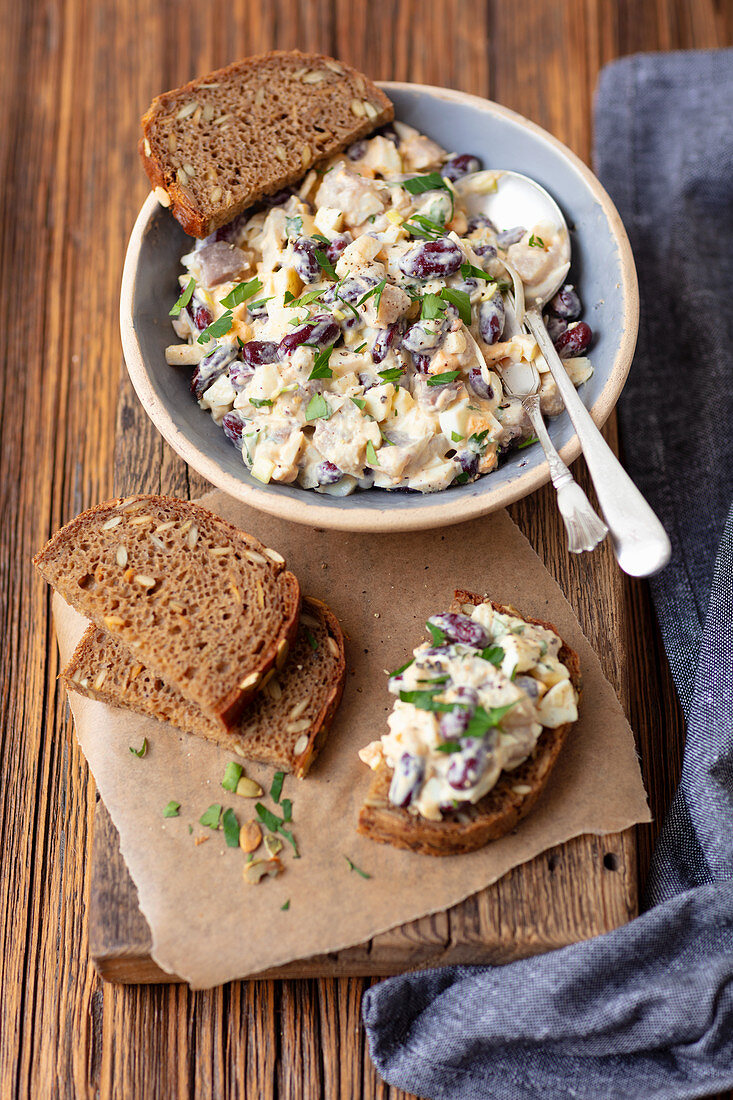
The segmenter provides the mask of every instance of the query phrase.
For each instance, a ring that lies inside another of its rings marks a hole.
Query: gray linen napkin
[[[597,1100],[698,1097],[733,1086],[733,507],[733,50],[635,56],[613,63],[601,73],[596,104],[596,166],[628,229],[639,271],[642,311],[638,354],[618,410],[627,467],[666,525],[674,546],[671,565],[651,584],[668,659],[688,722],[682,780],[658,843],[647,888],[648,912],[607,936],[502,967],[451,968],[393,978],[366,992],[363,1009],[373,1061],[387,1081],[431,1100],[576,1097]]]

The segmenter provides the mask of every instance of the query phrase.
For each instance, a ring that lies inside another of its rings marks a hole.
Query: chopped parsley
[[[455,477],[455,482],[462,485],[467,483],[469,479],[470,475],[468,471],[464,471],[459,474]]]
[[[214,803],[203,813],[199,819],[199,823],[204,826],[208,827],[212,829],[218,829],[222,811],[222,805],[218,803]]]
[[[234,308],[242,304],[261,290],[263,285],[256,277],[249,281],[237,284],[227,296],[221,300],[221,304],[228,308]]]
[[[541,237],[535,237],[533,233],[529,239],[528,243],[529,247],[545,248],[545,243]]]
[[[460,743],[453,741],[446,741],[435,746],[436,751],[448,754],[462,751]]]
[[[411,194],[416,195],[425,193],[432,190],[442,190],[447,191],[451,199],[451,219],[453,216],[453,192],[444,177],[437,171],[433,171],[424,175],[413,177],[404,181],[399,185]]]
[[[428,378],[427,386],[436,386],[446,384],[454,381],[461,374],[460,370],[455,370],[434,375]]]
[[[372,875],[366,872],[357,866],[348,856],[344,855],[344,857],[349,867],[349,871],[355,872],[363,878],[366,879],[371,879]]]
[[[290,899],[286,900],[284,904],[280,907],[281,911],[285,911],[289,910],[290,906]]]
[[[294,849],[295,858],[300,858],[299,853],[295,839],[292,833],[284,828],[285,820],[279,818],[261,803],[257,803],[255,807],[257,813],[260,819],[270,831],[274,833],[278,832],[287,839]]]
[[[357,306],[362,306],[370,297],[374,296],[375,300],[374,304],[375,312],[378,314],[381,302],[382,295],[387,283],[386,276],[383,280],[365,294],[362,297],[357,303]]]
[[[177,317],[190,301],[196,284],[195,280],[192,276],[191,278],[179,297],[169,312],[169,316]]]
[[[471,278],[471,277],[481,279],[487,282],[496,282],[496,280],[480,268],[467,262],[462,264],[460,270],[464,279]]]
[[[331,243],[329,239],[324,235],[320,233],[314,233],[311,238],[327,246]]]
[[[174,800],[170,800],[163,810],[163,817],[166,818],[176,817],[180,816],[180,802]]]
[[[236,791],[237,785],[243,773],[243,766],[235,762],[229,762],[226,766],[224,776],[221,782],[221,787],[229,791]]]
[[[539,441],[537,436],[532,436],[516,446],[518,450],[523,449]]]
[[[226,845],[231,848],[237,848],[239,845],[239,822],[233,809],[229,808],[224,811],[222,819],[222,824]]]
[[[210,340],[224,335],[228,332],[232,325],[233,315],[231,309],[227,309],[226,312],[204,329],[198,338],[197,342],[202,345]]]
[[[325,291],[323,288],[319,290],[309,291],[297,298],[288,290],[284,296],[283,303],[286,307],[295,308],[309,305],[319,300]]]
[[[314,364],[308,380],[329,379],[333,378],[333,372],[329,365],[330,356],[333,350],[333,344],[319,351],[315,358]]]
[[[468,724],[463,736],[473,738],[483,738],[489,730],[497,726],[502,718],[516,703],[514,702],[500,707],[492,707],[487,710],[481,706],[477,707]]]
[[[358,354],[362,352],[366,349],[368,343],[364,342],[358,348],[352,349],[354,350],[354,354]]]
[[[307,640],[311,648],[316,652],[318,648],[318,644],[317,640],[311,631],[306,627],[304,630]]]
[[[497,645],[491,645],[483,650],[481,654],[482,658],[497,667],[501,665],[504,659],[505,653],[502,647]]]
[[[320,394],[315,394],[310,400],[306,409],[306,421],[312,421],[318,419],[322,419],[327,420],[332,416],[332,411],[324,396]]]
[[[431,636],[434,645],[439,646],[445,644],[446,640],[446,635],[441,629],[429,621],[426,623],[426,627]]]
[[[391,368],[378,372],[379,377],[383,380],[384,383],[395,383],[402,375],[404,370],[400,367],[394,367],[396,368]]]
[[[422,298],[421,309],[421,319],[433,320],[444,314],[447,308],[447,302],[441,299],[441,297],[433,293],[428,293]]]
[[[147,738],[144,738],[141,747],[137,749],[131,746],[129,747],[129,751],[138,758],[142,758],[146,756],[148,748],[148,743]]]
[[[454,431],[451,431],[451,437],[452,441],[457,443],[463,441],[464,438],[465,437]]]
[[[319,249],[315,249],[315,258],[322,270],[331,278],[335,281],[338,281],[338,277],[334,268],[330,261],[328,259],[325,252]]]
[[[373,442],[369,440],[366,445],[366,456],[367,462],[373,466],[379,466],[380,463],[375,450]]]
[[[288,238],[299,236],[302,232],[303,226],[302,216],[295,216],[293,217],[286,217],[286,234]]]
[[[273,299],[274,296],[268,296],[270,297],[259,299],[251,303],[249,307],[250,311],[253,311],[263,306],[268,302]],[[241,346],[245,345],[240,341],[238,336],[237,338]]]
[[[457,308],[461,321],[468,326],[471,322],[471,305],[469,295],[464,291],[455,288],[443,287],[439,295],[443,300],[448,301]]]
[[[255,408],[268,407],[273,405],[273,400],[269,399],[249,398],[249,401]]]
[[[399,675],[402,673],[414,663],[414,657],[400,667],[389,674],[391,678],[392,677]]]
[[[349,399],[362,411],[365,407],[366,401],[360,398],[352,397]]]
[[[274,774],[270,792],[270,796],[275,803],[279,803],[285,776],[285,772],[279,771]]]
[[[476,453],[483,455],[488,445],[487,437],[489,433],[489,428],[479,433],[475,433],[469,437],[468,446]]]
[[[292,820],[292,800],[284,798],[281,803],[283,811],[283,820],[286,824]]]
[[[403,228],[407,230],[411,236],[427,240],[437,240],[446,236],[446,229],[445,225],[431,219],[427,215],[417,214],[412,214],[409,220],[404,223]]]

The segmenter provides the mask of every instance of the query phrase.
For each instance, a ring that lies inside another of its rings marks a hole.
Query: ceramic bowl
[[[428,495],[372,489],[338,499],[293,485],[261,484],[252,478],[238,453],[208,413],[200,409],[189,391],[189,370],[166,365],[164,347],[176,341],[167,313],[177,295],[181,255],[189,250],[190,239],[152,194],[145,201],[133,229],[126,256],[121,293],[121,337],[128,370],[139,400],[161,434],[181,457],[215,486],[264,512],[316,527],[357,531],[390,532],[432,528],[472,519],[521,499],[549,480],[548,467],[538,444],[511,453],[499,469],[473,483]],[[533,177],[557,199],[571,228],[572,258],[571,281],[577,285],[584,304],[584,317],[596,333],[590,354],[595,374],[579,391],[598,426],[606,420],[619,396],[632,361],[638,326],[638,299],[636,273],[628,239],[616,209],[590,170],[559,141],[526,119],[494,103],[461,92],[419,85],[385,82],[384,89],[395,104],[396,117],[427,134],[449,151],[476,153],[485,167],[514,169]],[[567,464],[576,458],[581,449],[566,412],[549,423],[550,435]]]

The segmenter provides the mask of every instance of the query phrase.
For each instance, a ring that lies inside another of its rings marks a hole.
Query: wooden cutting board
[[[257,977],[305,978],[345,976],[384,976],[423,966],[504,962],[559,947],[611,930],[632,918],[637,912],[636,842],[633,829],[620,834],[578,837],[518,867],[496,883],[443,913],[426,917],[385,933],[362,945],[290,964]],[[89,922],[90,955],[102,978],[129,984],[179,980],[161,970],[150,956],[152,940],[149,927],[138,907],[137,893],[119,850],[119,837],[101,800],[95,810]],[[150,491],[195,497],[210,487],[185,466],[157,436],[125,378],[122,383],[118,408],[115,489],[121,494]],[[545,506],[531,511],[532,523],[521,523],[528,510],[526,502],[513,507],[512,514],[544,558],[567,554],[563,545],[537,545],[548,538],[564,541],[556,515],[542,515],[553,499],[539,493],[530,499]],[[602,597],[610,602],[603,620],[605,657],[624,651],[624,627],[618,587],[611,582]],[[590,595],[580,585],[577,593],[565,591],[576,610]],[[540,538],[532,539],[532,528],[539,523]],[[611,669],[609,678],[619,690]]]

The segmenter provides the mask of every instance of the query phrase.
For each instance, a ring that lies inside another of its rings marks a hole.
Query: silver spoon
[[[542,224],[549,225],[561,236],[562,252],[557,270],[536,286],[524,284],[526,308],[523,321],[536,341],[554,379],[579,439],[602,511],[613,540],[614,550],[620,566],[629,575],[642,577],[655,574],[668,563],[671,552],[670,541],[662,525],[600,433],[572,383],[546,329],[542,317],[542,309],[564,282],[570,257],[569,235],[565,220],[556,202],[538,183],[520,173],[507,171],[497,176],[496,191],[481,196],[481,209],[500,232],[522,225],[528,228]]]

